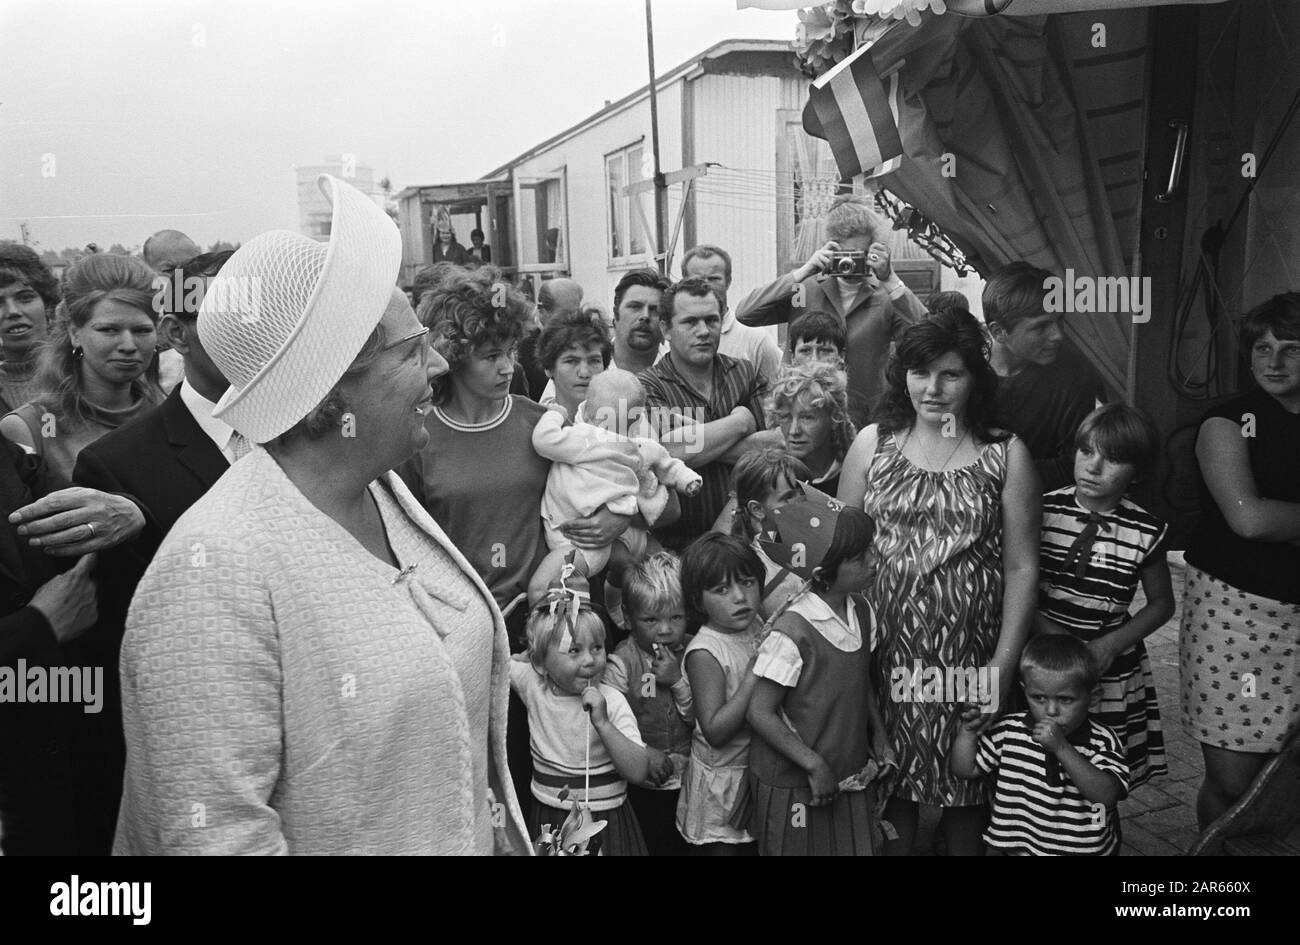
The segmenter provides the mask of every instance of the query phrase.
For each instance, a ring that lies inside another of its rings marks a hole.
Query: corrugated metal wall
[[[695,139],[694,162],[717,162],[724,167],[710,168],[706,176],[696,181],[695,204],[697,242],[719,244],[733,257],[733,300],[776,277],[778,185],[776,167],[778,109],[800,107],[798,81],[776,77],[706,74],[690,82],[690,93],[694,97]]]

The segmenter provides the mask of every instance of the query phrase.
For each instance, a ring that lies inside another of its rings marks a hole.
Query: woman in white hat
[[[431,380],[446,369],[396,283],[401,255],[399,233],[384,213],[351,186],[324,176],[321,185],[335,207],[328,246],[288,232],[263,233],[237,251],[208,289],[198,319],[205,347],[232,385],[214,412],[260,448],[241,460],[172,529],[137,589],[120,659],[128,766],[114,852],[459,854],[526,853],[529,847],[504,757],[507,643],[502,618],[486,586],[391,470],[425,444]]]

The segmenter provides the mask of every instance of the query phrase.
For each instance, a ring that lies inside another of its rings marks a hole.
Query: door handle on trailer
[[[1167,184],[1164,192],[1155,196],[1156,202],[1168,202],[1172,199],[1180,184],[1186,155],[1187,140],[1189,131],[1189,122],[1178,119],[1170,119],[1169,127],[1177,129],[1177,136]]]

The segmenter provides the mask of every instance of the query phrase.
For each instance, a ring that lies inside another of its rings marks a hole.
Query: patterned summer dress
[[[900,765],[892,796],[942,807],[978,805],[989,800],[983,781],[965,781],[949,773],[949,747],[958,724],[959,693],[935,690],[913,679],[918,670],[925,678],[937,670],[944,680],[967,678],[957,670],[986,668],[994,652],[1000,629],[1002,600],[1001,504],[1010,440],[984,445],[975,463],[941,472],[922,470],[903,457],[894,434],[884,434],[869,467],[864,508],[877,525],[875,544],[881,562],[870,595],[878,620],[878,646],[872,658],[885,723]]]

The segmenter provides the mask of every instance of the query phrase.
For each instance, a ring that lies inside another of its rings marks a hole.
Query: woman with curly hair
[[[24,245],[0,243],[0,408],[6,413],[27,402],[37,393],[35,378],[39,345],[46,339],[48,323],[60,298],[57,279],[34,251]]]
[[[833,496],[837,493],[843,461],[856,435],[856,430],[849,416],[846,375],[825,362],[810,361],[783,367],[772,389],[768,423],[781,431],[787,452],[807,465],[812,477],[810,482],[819,490]]]
[[[40,357],[35,385],[42,394],[0,419],[0,434],[43,457],[53,480],[63,487],[69,484],[80,449],[161,402],[164,394],[144,373],[154,358],[158,315],[154,307],[154,273],[142,261],[124,256],[97,253],[75,263],[64,277],[64,298],[68,318],[54,320]]]
[[[875,683],[891,696],[883,702],[885,720],[900,766],[884,816],[898,834],[885,844],[886,855],[908,855],[915,837],[920,803],[942,808],[941,825],[950,855],[980,855],[987,800],[984,786],[955,777],[948,769],[949,748],[960,722],[957,701],[990,700],[984,711],[995,713],[1009,695],[1021,649],[1030,632],[1036,605],[1041,498],[1038,478],[1024,443],[994,426],[992,415],[997,379],[987,360],[987,340],[979,323],[968,313],[943,312],[906,330],[889,365],[879,419],[856,438],[845,461],[838,496],[845,503],[863,507],[876,523],[880,567],[867,593],[878,614]],[[921,684],[919,668],[948,680],[985,670],[991,692],[937,693]]]
[[[492,267],[452,271],[423,294],[416,315],[429,329],[433,346],[449,364],[449,372],[434,381],[434,405],[425,420],[430,442],[400,467],[401,476],[486,583],[507,619],[527,588],[528,578],[546,551],[542,538],[540,509],[549,463],[532,451],[531,432],[545,410],[525,397],[510,394],[517,345],[531,311],[528,304]]]
[[[528,302],[492,266],[451,273],[423,296],[417,315],[430,330],[433,346],[448,362],[449,372],[434,382],[435,403],[426,420],[430,442],[399,469],[402,477],[488,585],[507,620],[515,647],[522,647],[528,580],[547,551],[542,530],[541,501],[550,464],[533,450],[531,433],[546,409],[523,396],[510,394],[517,346],[531,312]],[[566,532],[578,547],[604,547],[625,528],[629,517],[602,511],[568,525]]]

